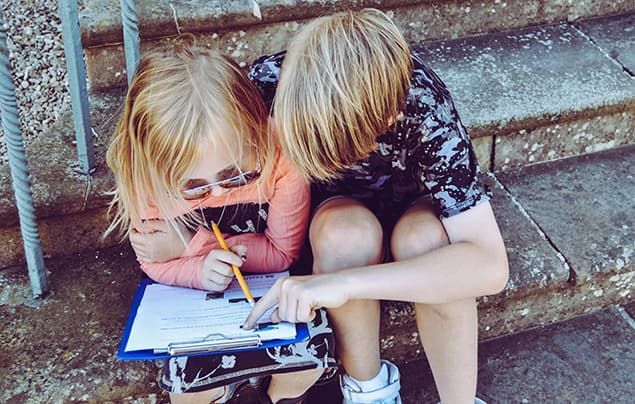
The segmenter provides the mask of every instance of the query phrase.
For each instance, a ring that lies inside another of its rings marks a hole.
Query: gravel
[[[70,98],[67,88],[66,70],[61,25],[58,15],[56,0],[0,0],[0,2],[9,30],[8,46],[13,70],[13,79],[16,89],[22,132],[26,144],[28,144],[51,127],[63,111],[70,109]],[[0,163],[6,164],[7,158],[4,137],[0,128]]]

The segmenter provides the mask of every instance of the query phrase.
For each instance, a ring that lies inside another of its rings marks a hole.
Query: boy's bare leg
[[[473,403],[476,391],[477,371],[477,338],[478,334],[476,305],[474,298],[438,305],[415,304],[417,325],[422,343],[432,370],[442,404]],[[420,255],[449,243],[447,235],[441,222],[430,208],[423,204],[417,204],[405,213],[395,226],[391,239],[391,251],[396,260],[403,260]]]
[[[214,400],[218,399],[224,395],[225,389],[222,387],[220,387],[200,392],[176,394],[170,393],[170,402],[173,404],[209,404]]]
[[[313,273],[332,273],[347,268],[371,265],[381,262],[383,255],[383,234],[381,225],[373,213],[360,203],[350,198],[337,198],[327,202],[317,210],[310,227],[310,240],[314,258]],[[358,300],[351,301],[336,309],[329,309],[329,315],[333,323],[340,359],[347,373],[356,380],[370,380],[378,374],[380,366],[379,337],[380,307],[377,300]]]
[[[273,403],[285,398],[295,398],[300,396],[303,394],[317,381],[324,371],[324,369],[309,369],[311,370],[300,371],[296,372],[272,375],[271,381],[268,390],[268,394]]]

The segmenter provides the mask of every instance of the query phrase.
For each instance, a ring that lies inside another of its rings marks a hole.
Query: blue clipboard
[[[229,339],[219,338],[211,340],[186,343],[176,343],[174,348],[186,346],[192,348],[173,351],[175,353],[165,352],[157,353],[153,350],[142,350],[125,352],[125,350],[137,312],[145,291],[146,287],[154,282],[148,278],[144,278],[140,282],[134,296],[131,308],[117,352],[117,358],[122,361],[141,360],[151,360],[167,358],[175,356],[198,356],[211,355],[221,353],[234,353],[252,350],[263,349],[305,341],[309,339],[309,333],[307,324],[296,324],[296,337],[293,339],[280,339],[260,341],[259,338],[253,339]]]

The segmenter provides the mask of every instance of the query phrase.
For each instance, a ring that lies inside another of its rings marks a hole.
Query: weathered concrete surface
[[[102,241],[102,236],[109,223],[105,208],[103,207],[60,216],[47,217],[38,220],[38,225],[43,253],[46,258],[54,256],[66,255],[86,250],[90,250],[115,244],[118,239],[112,235]],[[24,262],[24,252],[19,225],[10,227],[0,227],[0,241],[3,247],[0,251],[0,268],[2,268]]]
[[[114,186],[113,179],[105,163],[105,151],[118,117],[122,97],[120,93],[96,95],[91,101],[92,122],[96,133],[95,140],[95,153],[98,169],[89,179],[74,172],[77,167],[73,125],[70,113],[60,119],[54,130],[29,145],[26,151],[31,173],[31,180],[34,204],[45,255],[56,255],[73,253],[87,248],[91,249],[100,247],[101,233],[105,230],[107,221],[104,209],[110,198],[105,193]],[[9,169],[7,165],[0,165],[0,242],[4,247],[0,253],[0,268],[16,264],[22,261],[23,255],[19,233],[17,211],[11,187]],[[106,245],[112,244],[112,238],[106,241]]]
[[[415,45],[445,82],[452,93],[464,123],[469,126],[473,138],[495,134],[494,168],[509,167],[570,156],[635,141],[635,81],[570,25],[551,25],[435,43]]]
[[[474,151],[479,163],[482,172],[487,172],[491,170],[491,161],[493,145],[494,141],[492,136],[486,136],[472,139],[472,144]]]
[[[584,32],[605,52],[612,58],[617,60],[621,64],[629,71],[631,75],[635,75],[635,13],[628,13],[622,15],[598,18],[577,22],[576,25]]]
[[[233,1],[212,0],[204,3],[189,1],[146,0],[138,3],[141,35],[145,47],[152,48],[163,42],[161,38],[176,36],[178,31],[196,33],[199,42],[234,55],[240,62],[247,63],[259,55],[284,49],[293,32],[308,19],[346,9],[357,9],[365,7],[378,7],[390,13],[409,41],[416,42],[427,40],[456,38],[467,35],[602,15],[631,11],[635,8],[632,0],[623,0],[600,3],[592,1],[561,2],[556,0],[508,1],[482,1],[378,0],[313,1],[295,0],[259,0],[262,21],[254,16],[252,4],[249,0]],[[118,0],[84,0],[80,18],[83,41],[86,48],[88,72],[94,90],[126,85],[122,44],[121,19]]]
[[[590,283],[596,287],[594,295],[614,294],[614,298],[624,301],[631,299],[634,272],[633,255],[635,247],[635,167],[632,163],[635,158],[635,144],[612,150],[546,164],[535,165],[499,174],[501,180],[548,236],[555,248],[563,254],[575,275],[576,284],[582,285]]]
[[[631,403],[635,386],[632,375],[635,370],[635,332],[616,312],[613,307],[599,312],[556,324],[484,342],[479,345],[479,375],[477,395],[492,404],[501,403],[535,403],[542,402],[571,403],[575,402],[594,403]],[[402,398],[405,403],[425,404],[438,402],[438,397],[429,366],[424,359],[399,365],[402,378]]]
[[[120,94],[100,94],[91,100],[91,118],[96,135],[94,141],[96,162],[98,167],[89,184],[85,177],[76,173],[77,165],[74,128],[70,111],[62,117],[47,136],[41,136],[27,148],[26,153],[30,168],[34,203],[37,217],[44,217],[74,213],[79,211],[103,206],[110,199],[103,193],[112,187],[113,182],[105,163],[105,151],[114,129],[120,110],[122,98]],[[17,223],[17,211],[11,189],[8,164],[1,164],[0,169],[0,222],[6,227]]]
[[[146,0],[137,2],[142,38],[153,38],[178,34],[174,16],[175,11],[181,32],[208,32],[249,27],[254,25],[311,18],[343,10],[373,7],[395,11],[404,8],[417,8],[419,18],[411,20],[410,28],[416,28],[427,38],[446,38],[481,32],[486,32],[566,20],[574,20],[584,17],[613,14],[634,10],[635,6],[630,0],[620,0],[602,4],[587,0],[575,2],[563,2],[554,0],[510,1],[489,1],[481,2],[466,0],[461,1],[401,0],[327,0],[318,2],[303,0],[257,0],[262,18],[257,18],[253,11],[252,2],[247,0],[235,1],[209,0],[204,3],[188,0],[169,1],[165,0]],[[119,2],[115,0],[81,0],[80,23],[82,30],[82,42],[88,47],[123,41]],[[462,24],[454,24],[459,17]]]
[[[603,115],[582,117],[580,120],[564,121],[557,119],[547,126],[533,127],[513,131],[504,135],[497,136],[495,143],[495,152],[493,162],[493,170],[506,170],[511,167],[516,167],[534,163],[547,161],[610,149],[618,146],[635,142],[635,113],[632,106],[628,106],[623,112],[616,112]]]
[[[155,377],[157,370],[153,363],[115,361],[115,354],[139,274],[134,258],[126,247],[100,251],[94,251],[61,259],[47,261],[51,295],[43,301],[35,302],[30,299],[30,291],[25,274],[0,271],[0,341],[0,360],[6,370],[0,382],[0,401],[21,403],[82,401],[103,402],[107,399],[117,400],[135,394],[157,392]]]

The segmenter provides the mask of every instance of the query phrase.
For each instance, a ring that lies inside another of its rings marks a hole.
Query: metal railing
[[[32,290],[35,297],[42,297],[48,291],[47,278],[33,204],[28,167],[25,155],[24,143],[19,123],[19,113],[17,107],[15,88],[12,76],[7,41],[8,31],[2,11],[0,9],[0,119],[6,142],[12,181],[18,212],[28,271]],[[93,131],[91,127],[85,65],[81,40],[77,0],[59,0],[58,7],[62,24],[63,38],[76,139],[79,170],[82,174],[89,176],[96,170],[93,145]],[[135,0],[120,0],[127,74],[129,84],[134,75],[140,56],[140,41]]]
[[[29,178],[29,172],[25,155],[24,143],[20,127],[14,82],[13,82],[7,42],[8,29],[1,9],[0,12],[0,118],[6,144],[12,183],[17,206],[29,277],[34,297],[41,297],[47,290],[47,279],[36,221]]]

